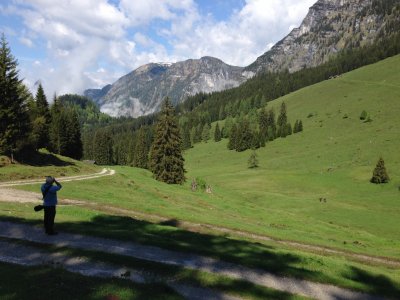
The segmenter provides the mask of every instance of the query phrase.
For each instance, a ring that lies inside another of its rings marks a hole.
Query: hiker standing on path
[[[60,183],[52,176],[47,176],[45,184],[41,185],[41,190],[43,195],[44,217],[44,225],[46,234],[51,235],[55,235],[58,233],[54,231],[54,222],[56,213],[57,197],[57,193],[62,187]],[[54,187],[53,183],[57,184]]]

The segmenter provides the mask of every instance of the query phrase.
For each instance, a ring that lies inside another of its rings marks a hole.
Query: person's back
[[[41,186],[41,190],[43,195],[44,217],[44,225],[46,234],[51,235],[58,234],[54,230],[54,221],[56,213],[56,206],[58,202],[57,197],[57,192],[62,188],[61,184],[52,177],[48,176],[45,183]],[[57,183],[54,187],[53,183]]]

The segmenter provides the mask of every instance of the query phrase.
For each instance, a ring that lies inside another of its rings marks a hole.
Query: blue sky
[[[35,82],[41,80],[47,95],[70,93],[82,93],[84,89],[101,87],[142,65],[151,62],[173,62],[205,56],[215,56],[232,65],[245,66],[252,62],[301,23],[309,8],[317,0],[148,0],[1,0],[0,5],[0,32],[4,32],[14,55],[19,61],[20,74],[29,88],[35,93]]]

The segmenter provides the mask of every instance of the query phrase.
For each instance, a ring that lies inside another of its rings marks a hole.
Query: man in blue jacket
[[[47,176],[45,184],[41,185],[41,190],[43,195],[44,217],[44,225],[46,234],[51,235],[55,235],[58,233],[54,231],[54,222],[56,213],[57,197],[57,193],[62,187],[60,183],[56,179],[51,176]],[[57,185],[53,185],[54,182]]]

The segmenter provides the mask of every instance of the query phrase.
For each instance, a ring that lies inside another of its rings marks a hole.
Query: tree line
[[[12,54],[4,35],[4,33],[1,38],[0,47],[0,91],[1,95],[0,102],[0,153],[11,157],[13,162],[15,157],[22,161],[28,160],[41,148],[45,148],[52,152],[78,159],[82,158],[81,126],[78,119],[78,115],[76,111],[62,105],[55,96],[53,106],[50,107],[46,98],[42,85],[39,83],[36,95],[32,95],[19,77],[17,68],[18,63]]]

